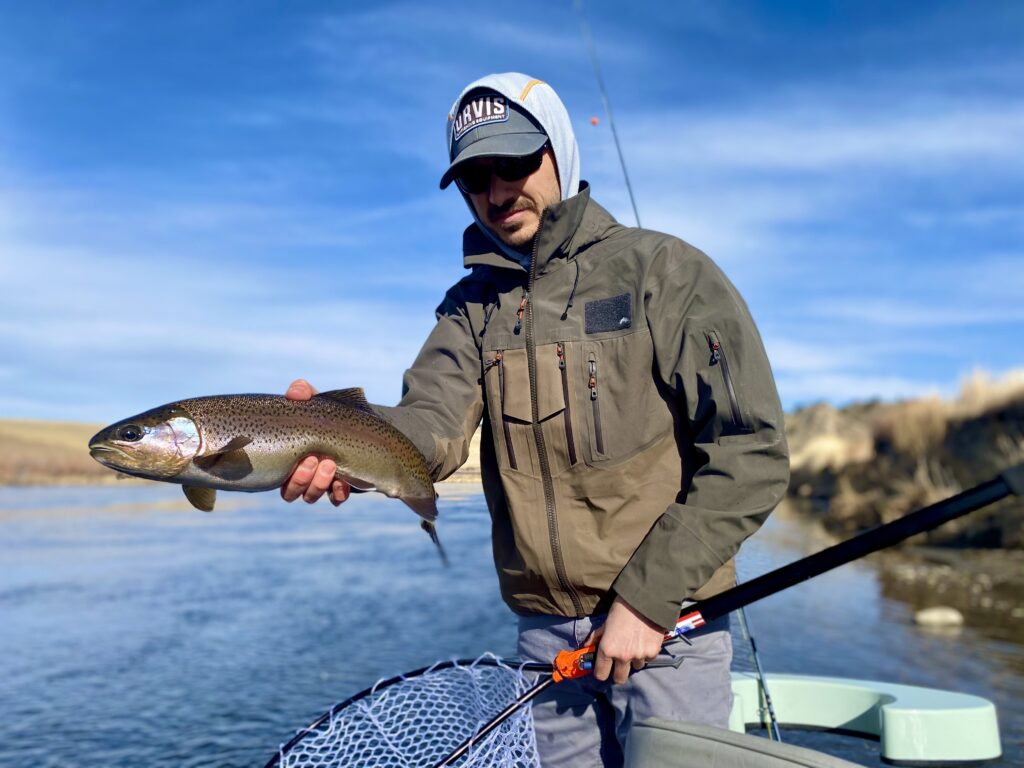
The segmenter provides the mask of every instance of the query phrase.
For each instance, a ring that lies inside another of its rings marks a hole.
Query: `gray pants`
[[[621,766],[626,742],[632,723],[655,717],[727,728],[732,704],[730,668],[732,648],[728,617],[722,617],[687,635],[690,644],[680,639],[667,643],[658,659],[683,656],[680,667],[647,668],[633,673],[625,684],[615,685],[610,680],[600,683],[590,676],[553,685],[532,703],[539,752],[543,768],[594,768],[598,766]],[[550,663],[560,650],[579,648],[593,627],[603,623],[605,616],[577,619],[543,615],[519,616],[518,654],[524,660]]]

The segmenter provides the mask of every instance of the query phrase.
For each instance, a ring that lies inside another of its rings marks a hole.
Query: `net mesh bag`
[[[285,745],[268,765],[299,767],[355,766],[371,768],[430,768],[440,762],[526,690],[533,681],[521,668],[511,667],[490,653],[478,659],[446,662],[380,683],[340,704]],[[531,709],[525,706],[472,748],[456,765],[462,768],[490,766],[504,768],[539,768]]]
[[[536,680],[525,672],[546,665],[526,664],[512,666],[490,653],[475,660],[452,660],[376,683],[373,687],[341,703],[281,747],[266,766],[327,768],[336,766],[366,768],[433,768],[529,688]],[[530,705],[522,707],[491,733],[472,745],[468,753],[454,764],[460,768],[540,768]],[[745,622],[732,621],[734,671],[755,671],[750,639]]]

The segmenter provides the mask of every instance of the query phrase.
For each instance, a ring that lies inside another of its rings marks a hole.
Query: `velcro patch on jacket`
[[[585,333],[590,334],[622,330],[631,327],[632,322],[631,295],[627,293],[610,298],[591,301],[585,304]]]
[[[453,141],[457,141],[469,131],[481,125],[506,121],[510,118],[505,97],[498,95],[490,94],[477,97],[465,103],[454,119],[454,129]]]

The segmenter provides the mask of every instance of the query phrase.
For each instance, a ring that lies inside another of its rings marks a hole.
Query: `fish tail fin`
[[[445,550],[441,543],[437,533],[436,526],[432,521],[423,520],[420,525],[428,534],[435,545],[442,562],[445,567],[449,567],[450,563]]]

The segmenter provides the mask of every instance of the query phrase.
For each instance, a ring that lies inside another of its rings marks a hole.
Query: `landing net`
[[[550,669],[550,665],[536,664],[509,665],[491,653],[477,659],[444,662],[377,683],[372,687],[342,702],[281,747],[265,768],[347,767],[360,768],[433,768],[531,686],[537,677],[526,673]],[[540,768],[530,705],[524,707],[476,744],[456,765],[462,768]],[[733,621],[733,670],[755,670],[748,640]]]
[[[387,680],[341,703],[286,744],[266,766],[298,767],[357,766],[361,768],[430,768],[440,762],[530,686],[534,677],[526,675],[522,667],[511,667],[489,653],[479,659],[446,662]],[[525,707],[473,747],[457,765],[461,768],[539,768],[531,709]]]

